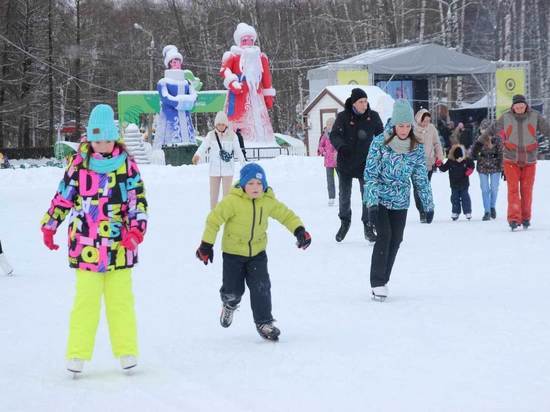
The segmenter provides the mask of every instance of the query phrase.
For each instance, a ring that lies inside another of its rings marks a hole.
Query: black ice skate
[[[230,326],[232,322],[233,318],[234,311],[238,308],[238,305],[232,306],[226,303],[222,304],[222,309],[220,317],[220,323],[222,327],[226,328]]]
[[[364,224],[364,231],[365,239],[372,243],[376,242],[377,238],[377,236],[374,229],[374,225],[367,223],[368,224]]]
[[[530,220],[523,220],[522,225],[524,230],[528,229],[530,226]]]
[[[345,237],[350,227],[351,221],[347,220],[341,220],[341,226],[338,231],[335,237],[335,238],[337,242],[341,242]]]
[[[272,322],[266,322],[268,323],[256,324],[256,328],[260,336],[265,339],[271,341],[278,341],[278,338],[280,334],[280,330],[272,324],[274,323]]]
[[[514,231],[520,226],[518,222],[512,221],[511,222],[510,220],[509,225],[512,231]]]

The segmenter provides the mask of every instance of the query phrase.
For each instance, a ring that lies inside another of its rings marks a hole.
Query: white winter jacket
[[[196,153],[201,159],[204,159],[207,151],[209,150],[209,161],[210,167],[209,172],[210,176],[234,176],[234,159],[237,159],[239,162],[244,163],[245,159],[239,144],[237,135],[228,127],[224,133],[214,130],[210,131],[199,147]],[[233,160],[226,162],[221,159],[220,154],[220,150],[217,142],[215,133],[217,133],[222,149],[233,155]]]

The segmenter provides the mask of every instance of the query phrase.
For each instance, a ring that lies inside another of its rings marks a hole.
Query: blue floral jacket
[[[432,211],[434,207],[431,188],[428,178],[423,145],[421,144],[411,151],[403,154],[396,153],[390,146],[384,144],[385,134],[383,133],[373,139],[367,159],[364,174],[365,185],[364,190],[364,200],[368,207],[382,205],[388,209],[397,210],[408,209],[410,201],[410,184],[411,178],[418,192],[425,211]]]

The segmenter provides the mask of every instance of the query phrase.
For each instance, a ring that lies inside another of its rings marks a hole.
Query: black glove
[[[426,223],[428,223],[428,224],[432,223],[434,216],[434,212],[433,210],[431,211],[425,212],[426,218]]]
[[[311,236],[305,229],[304,227],[300,226],[294,232],[294,236],[295,236],[297,240],[296,244],[298,248],[304,249],[304,250],[308,248],[312,241]]]
[[[206,242],[202,241],[199,247],[196,252],[196,257],[204,263],[204,265],[207,265],[209,260],[212,264],[214,254],[213,249],[213,245]]]
[[[368,208],[368,220],[370,225],[375,226],[378,218],[378,205],[376,205]]]

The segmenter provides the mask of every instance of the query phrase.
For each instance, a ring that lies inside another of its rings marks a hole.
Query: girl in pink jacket
[[[318,155],[323,156],[324,158],[324,165],[326,169],[327,185],[329,200],[328,205],[333,207],[335,200],[335,182],[334,177],[336,165],[337,151],[331,143],[329,138],[329,134],[334,123],[334,118],[327,119],[327,121],[319,142]]]

